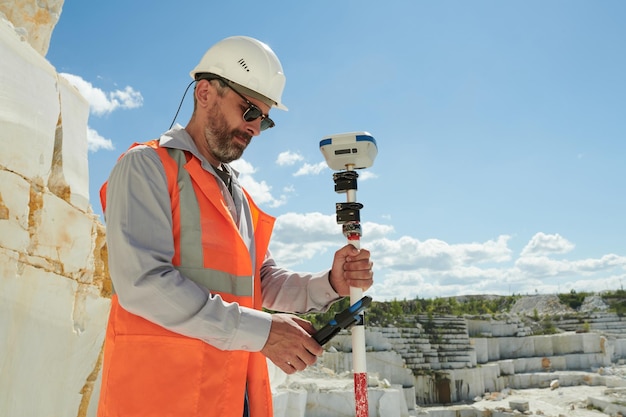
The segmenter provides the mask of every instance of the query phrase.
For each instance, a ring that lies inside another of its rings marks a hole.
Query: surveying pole
[[[360,250],[360,238],[362,234],[360,222],[360,210],[364,206],[356,201],[357,182],[358,174],[356,170],[366,168],[371,166],[377,154],[377,147],[375,139],[367,132],[353,132],[328,136],[321,140],[320,149],[329,167],[335,171],[333,177],[336,193],[346,193],[346,203],[336,203],[336,215],[337,223],[342,225],[342,231],[348,242]],[[353,369],[356,413],[356,417],[368,417],[368,380],[366,366],[366,356],[364,322],[364,316],[361,312],[359,321],[351,328]],[[355,304],[364,296],[361,288],[350,287],[350,304]]]

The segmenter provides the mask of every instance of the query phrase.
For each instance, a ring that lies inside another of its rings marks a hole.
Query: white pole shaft
[[[364,325],[355,325],[351,329],[353,356],[353,367],[355,373],[366,373],[366,357],[365,340]],[[363,296],[363,289],[356,287],[350,287],[350,303],[351,305],[360,300]],[[353,240],[348,242],[352,244],[358,249],[360,249],[360,241]]]
[[[369,413],[368,395],[367,390],[368,380],[366,366],[366,351],[364,323],[351,327],[353,369],[356,412],[356,417],[367,417]],[[350,287],[350,303],[351,305],[359,301],[363,296],[363,289],[356,287]],[[352,236],[346,236],[348,239],[348,243],[352,244],[355,248],[360,249],[360,233]],[[356,202],[356,189],[351,189],[346,191],[347,197],[347,202],[351,203]],[[354,166],[348,165],[346,170],[350,171],[354,169]]]

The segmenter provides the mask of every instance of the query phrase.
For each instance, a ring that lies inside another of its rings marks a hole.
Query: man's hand
[[[291,374],[302,370],[316,362],[318,356],[322,356],[323,348],[310,336],[316,331],[310,322],[293,315],[287,314],[273,314],[269,337],[261,352],[277,366],[287,374]]]
[[[373,264],[370,260],[370,252],[364,249],[358,250],[353,245],[348,244],[336,252],[334,256],[330,277],[330,283],[335,291],[342,296],[348,296],[350,287],[357,287],[366,290],[373,284],[373,273],[372,268]]]

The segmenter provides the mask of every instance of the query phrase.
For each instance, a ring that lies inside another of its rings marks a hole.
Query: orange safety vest
[[[248,392],[250,415],[256,417],[273,417],[271,390],[265,356],[258,352],[236,351],[222,351],[198,339],[187,337],[170,331],[122,308],[114,294],[106,335],[98,417],[194,417],[241,417],[243,413],[244,393]],[[200,160],[182,150],[160,147],[157,140],[145,144],[156,150],[164,166],[171,199],[175,253],[172,263],[183,275],[208,288],[212,294],[218,294],[226,301],[257,309],[262,309],[260,270],[269,244],[274,218],[262,212],[246,194],[252,213],[256,259],[253,266],[249,252],[223,200],[221,192],[214,176],[202,169]],[[106,182],[100,193],[104,211],[106,198]]]

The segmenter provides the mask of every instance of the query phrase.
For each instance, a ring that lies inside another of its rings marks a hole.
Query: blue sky
[[[357,200],[362,203],[363,246],[373,251],[376,285],[367,292],[377,300],[427,298],[474,293],[520,294],[619,289],[626,280],[626,78],[625,1],[412,1],[225,2],[189,1],[179,3],[117,0],[105,2],[66,1],[46,58],[90,100],[89,137],[90,191],[94,212],[100,213],[97,191],[120,154],[133,142],[154,139],[169,127],[189,78],[188,74],[210,45],[227,36],[248,35],[269,43],[281,60],[287,79],[283,101],[290,111],[272,111],[277,126],[254,139],[241,160],[236,162],[242,181],[265,210],[279,218],[271,248],[279,263],[298,271],[317,271],[329,267],[335,249],[346,243],[335,220],[335,203],[345,201],[345,195],[335,193],[332,175],[319,150],[319,140],[331,134],[366,130],[377,140],[379,153],[372,167],[360,172]],[[190,117],[192,101],[188,95],[176,122],[185,125]]]

